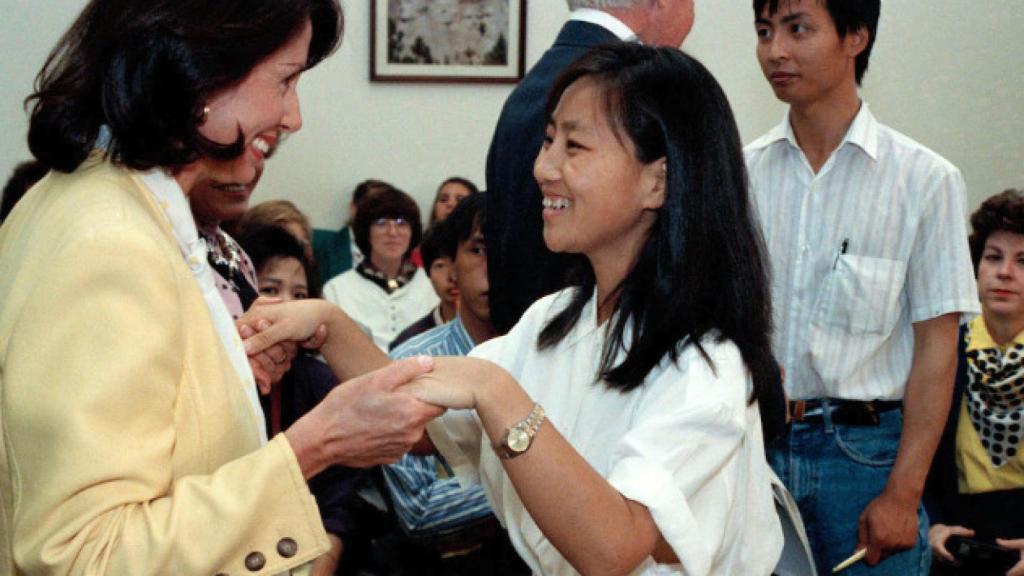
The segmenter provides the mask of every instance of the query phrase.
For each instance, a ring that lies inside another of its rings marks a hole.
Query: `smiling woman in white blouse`
[[[779,371],[770,351],[770,308],[762,242],[752,219],[738,133],[727,101],[716,81],[700,63],[678,51],[625,44],[595,49],[565,72],[550,95],[545,139],[533,171],[544,196],[544,240],[552,251],[579,254],[576,286],[537,301],[507,335],[482,344],[466,359],[440,358],[433,372],[408,388],[422,399],[457,409],[428,426],[431,438],[459,475],[481,483],[522,558],[539,574],[770,574],[781,551],[782,535],[773,505],[757,400],[779,386]]]

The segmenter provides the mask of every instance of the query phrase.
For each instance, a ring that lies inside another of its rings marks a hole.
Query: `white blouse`
[[[429,279],[422,269],[417,269],[412,279],[406,284],[390,294],[370,280],[360,275],[356,269],[351,269],[333,278],[324,285],[322,297],[338,306],[357,323],[370,329],[375,344],[386,352],[390,343],[403,330],[427,314],[441,301],[434,291]]]
[[[713,370],[694,347],[687,347],[674,365],[667,358],[649,374],[643,385],[626,394],[594,381],[606,333],[597,326],[593,296],[576,326],[557,346],[538,352],[536,338],[546,324],[569,300],[571,288],[535,302],[509,334],[478,346],[469,355],[491,360],[509,371],[532,398],[544,407],[548,421],[621,495],[647,506],[660,532],[681,560],[679,565],[658,565],[649,556],[633,574],[770,575],[782,550],[783,538],[772,497],[770,471],[765,458],[758,408],[747,402],[752,383],[735,344],[705,336],[701,344],[715,365]],[[499,519],[508,530],[514,546],[535,573],[551,576],[577,574],[529,516],[472,411],[451,411],[427,427],[432,440],[465,483],[481,482]],[[563,490],[572,490],[573,480],[566,477]]]

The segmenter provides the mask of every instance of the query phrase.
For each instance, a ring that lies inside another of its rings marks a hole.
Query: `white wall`
[[[285,196],[295,201],[319,227],[339,227],[350,190],[358,181],[371,177],[387,179],[409,192],[426,208],[439,181],[450,174],[464,175],[483,185],[484,160],[495,121],[511,87],[484,85],[409,85],[369,83],[369,0],[344,0],[349,27],[340,51],[304,77],[300,85],[305,125],[274,157],[255,196],[255,201]],[[885,0],[882,22],[863,93],[878,118],[929,146],[960,166],[967,180],[972,210],[985,197],[1008,187],[1024,187],[1024,3],[1019,0],[930,0]],[[83,0],[0,0],[0,133],[9,136],[0,141],[0,177],[5,178],[16,163],[28,157],[25,135],[28,123],[20,105],[47,53],[84,4]],[[751,5],[750,0],[697,0],[697,23],[685,47],[714,71],[730,97],[744,141],[750,141],[780,120],[785,109],[774,98],[755,63]],[[529,1],[527,32],[527,66],[532,65],[552,42],[568,12],[562,0]]]

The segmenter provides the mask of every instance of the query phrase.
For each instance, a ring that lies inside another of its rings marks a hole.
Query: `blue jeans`
[[[793,495],[800,509],[819,575],[831,574],[832,568],[853,553],[858,539],[858,519],[865,507],[883,491],[896,456],[903,420],[901,410],[890,410],[880,414],[880,426],[850,426],[834,424],[827,415],[809,422],[794,422],[790,433],[776,442],[769,450],[769,463]],[[931,557],[927,539],[928,521],[922,505],[918,515],[918,538],[914,548],[889,557],[872,569],[861,561],[843,572],[844,576],[862,575],[925,576],[929,573]]]

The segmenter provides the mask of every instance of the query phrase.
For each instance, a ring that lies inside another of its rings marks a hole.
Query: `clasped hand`
[[[243,341],[258,388],[263,395],[269,393],[272,385],[278,382],[289,369],[299,346],[309,349],[318,349],[327,339],[327,330],[322,320],[326,312],[323,306],[330,306],[325,301],[313,299],[287,302],[274,298],[260,297],[248,312],[236,321],[236,326]]]
[[[495,364],[483,359],[467,357],[439,357],[434,359],[434,369],[420,376],[400,389],[424,402],[450,409],[475,409],[493,397],[503,383],[507,384],[511,377],[501,368]]]
[[[337,386],[315,407],[292,425],[285,433],[305,477],[309,478],[330,465],[339,464],[361,467],[396,461],[422,437],[425,423],[443,413],[443,408],[420,400],[400,388],[434,368],[434,361],[426,356],[396,362],[352,378]],[[340,350],[352,351],[352,342],[341,348],[335,340],[346,337],[343,330],[330,334],[326,327],[339,328],[345,324],[343,312],[325,301],[313,299],[283,303],[268,303],[254,307],[237,322],[249,358],[265,354],[273,362],[282,359],[280,347],[288,343],[309,348],[318,348],[327,344],[325,351],[334,366]],[[376,348],[367,343],[369,354],[379,354]],[[349,337],[363,338],[359,332]]]
[[[366,466],[395,461],[422,437],[424,425],[447,409],[472,409],[501,404],[509,391],[523,394],[509,374],[488,360],[461,357],[419,358],[399,361],[352,379],[336,387],[322,402],[285,432],[307,478],[331,464],[340,463],[352,466]],[[318,349],[333,337],[326,328],[329,319],[343,313],[326,301],[309,299],[284,303],[267,302],[251,308],[238,322],[246,352],[261,365],[267,360],[278,366],[287,352],[286,344]]]

